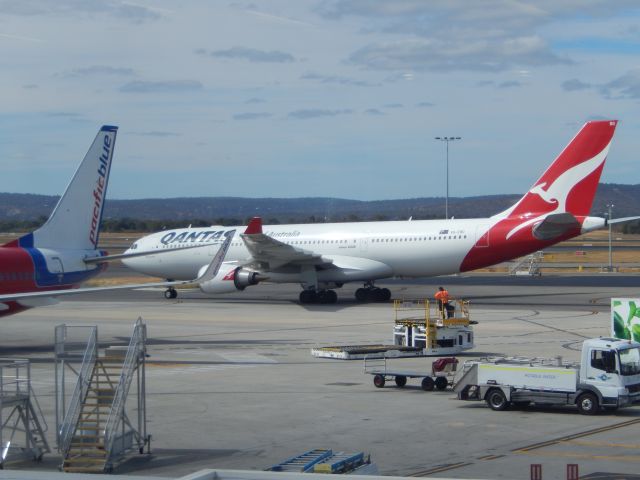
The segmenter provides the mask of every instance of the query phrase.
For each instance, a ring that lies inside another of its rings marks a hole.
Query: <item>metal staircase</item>
[[[29,360],[0,359],[0,470],[4,467],[5,462],[11,460],[15,454],[37,461],[41,460],[42,456],[51,451],[45,436],[47,427],[44,417],[31,386],[31,373]],[[20,441],[21,434],[24,434],[24,441]]]
[[[111,471],[123,454],[136,447],[142,454],[145,446],[149,444],[150,438],[146,433],[146,410],[144,372],[146,349],[146,325],[138,318],[127,350],[115,347],[107,348],[103,355],[98,354],[97,328],[93,327],[89,336],[75,389],[71,401],[58,430],[59,434],[58,447],[64,458],[61,469],[67,472],[101,473]],[[137,426],[133,425],[126,412],[128,394],[134,377],[137,379]],[[59,359],[63,362],[69,360],[71,352],[62,346]],[[67,333],[60,332],[60,337],[64,339]],[[71,328],[63,325],[56,328],[66,329]],[[64,394],[60,395],[63,404]]]
[[[540,264],[543,259],[543,251],[538,251],[526,256],[521,258],[509,271],[510,275],[525,275],[536,276],[541,275]]]

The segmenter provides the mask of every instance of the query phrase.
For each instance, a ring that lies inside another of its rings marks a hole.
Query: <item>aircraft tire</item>
[[[317,300],[318,296],[315,291],[311,290],[304,290],[300,293],[299,297],[299,300],[301,304],[306,304],[315,303]]]
[[[369,299],[369,290],[368,290],[364,288],[358,288],[355,293],[356,300],[361,303],[367,302]]]
[[[173,299],[177,298],[178,294],[176,290],[172,288],[167,288],[169,289],[165,290],[164,295],[166,299]]]
[[[337,297],[338,299],[336,292],[333,290],[326,290],[320,294],[320,303],[327,304],[335,304],[337,301]]]
[[[436,377],[435,380],[435,385],[436,389],[441,391],[446,389],[448,385],[448,380],[444,377]]]
[[[421,383],[421,388],[425,391],[433,391],[435,384],[434,380],[430,377],[424,377]]]

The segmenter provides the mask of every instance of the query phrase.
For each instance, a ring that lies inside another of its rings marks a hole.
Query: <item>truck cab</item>
[[[640,347],[638,343],[611,338],[587,339],[583,343],[579,383],[578,389],[591,392],[597,396],[598,405],[609,408],[623,407],[636,403],[640,403]]]

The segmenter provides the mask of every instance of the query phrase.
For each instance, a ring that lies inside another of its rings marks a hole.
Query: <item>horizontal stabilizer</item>
[[[581,226],[577,219],[570,213],[560,213],[546,216],[544,220],[533,228],[533,235],[540,240],[551,240],[560,236],[573,229],[580,228]]]
[[[626,217],[614,219],[607,221],[607,224],[613,224],[624,223],[633,221],[640,220],[640,216],[635,216],[631,217]]]

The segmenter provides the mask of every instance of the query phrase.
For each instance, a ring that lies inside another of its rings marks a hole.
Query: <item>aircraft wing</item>
[[[182,285],[197,284],[211,280],[217,275],[219,270],[223,263],[232,240],[235,230],[226,233],[226,238],[218,251],[204,272],[194,279],[190,280],[157,282],[134,284],[120,285],[108,287],[94,287],[60,290],[50,290],[35,292],[26,292],[0,295],[0,302],[17,301],[32,304],[38,303],[38,299],[50,299],[65,296],[110,291],[138,289],[152,287],[165,287]]]
[[[166,253],[198,248],[209,247],[216,244],[210,243],[203,243],[205,244],[191,245],[159,250],[150,250],[130,253],[126,253],[102,256],[88,257],[83,260],[86,264],[104,263],[106,262],[142,256],[159,255]]]
[[[309,250],[299,248],[288,245],[273,238],[267,235],[262,232],[262,222],[259,217],[255,217],[249,223],[244,233],[240,235],[253,259],[245,264],[263,270],[273,270],[285,265],[293,263],[298,264],[321,265],[329,265],[333,262]]]

